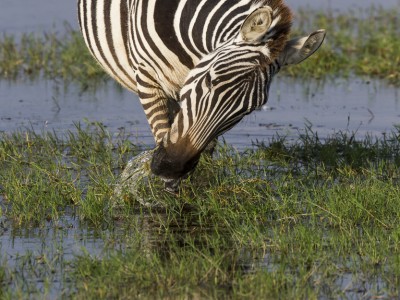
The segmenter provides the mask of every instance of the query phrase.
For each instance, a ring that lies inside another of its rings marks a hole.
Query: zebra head
[[[180,93],[180,110],[175,117],[170,130],[164,137],[163,141],[154,153],[151,164],[152,172],[168,180],[179,179],[195,168],[201,154],[208,144],[220,135],[234,126],[246,115],[267,102],[270,83],[273,76],[283,66],[299,63],[313,54],[321,45],[325,36],[325,31],[321,30],[314,32],[308,36],[287,41],[291,23],[291,14],[287,7],[273,8],[266,6],[254,10],[244,21],[241,25],[238,34],[208,55],[202,58],[196,67],[191,70]]]

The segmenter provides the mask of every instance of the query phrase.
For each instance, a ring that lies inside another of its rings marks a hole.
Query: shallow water
[[[252,113],[230,131],[223,136],[227,142],[240,149],[250,146],[256,141],[267,142],[277,133],[295,139],[304,129],[306,124],[312,124],[312,128],[322,138],[339,131],[356,132],[356,136],[362,138],[367,134],[378,136],[393,129],[394,125],[400,125],[400,90],[378,82],[367,83],[359,80],[328,82],[320,86],[315,83],[306,83],[278,77],[272,85],[269,100],[262,110]],[[74,124],[85,120],[102,122],[113,135],[123,129],[133,134],[135,143],[153,146],[154,142],[142,108],[136,95],[116,87],[112,82],[94,92],[81,93],[78,87],[70,86],[67,90],[57,89],[52,83],[40,81],[39,82],[11,84],[0,82],[0,131],[8,132],[25,128],[32,128],[39,132],[48,130],[60,133],[76,129]]]
[[[30,228],[16,229],[8,222],[4,219],[0,218],[0,257],[1,263],[6,265],[8,270],[12,272],[15,270],[18,272],[13,274],[13,282],[9,282],[10,288],[19,287],[24,287],[24,290],[37,291],[41,294],[47,293],[45,299],[58,299],[62,293],[67,287],[69,273],[67,272],[72,269],[71,263],[75,257],[89,253],[93,257],[99,258],[104,256],[108,250],[120,250],[125,247],[121,244],[121,238],[115,238],[119,233],[108,230],[103,231],[90,229],[84,224],[80,224],[79,220],[71,215],[65,215],[56,224],[49,222],[42,228]],[[0,204],[3,198],[0,195]]]
[[[137,144],[143,142],[150,144],[154,142],[140,103],[138,101],[136,95],[122,90],[111,83],[93,92],[82,93],[78,86],[70,86],[65,90],[50,82],[42,81],[19,83],[6,83],[0,81],[0,104],[2,108],[0,112],[0,131],[10,132],[19,129],[33,129],[39,132],[49,130],[62,134],[70,130],[76,129],[74,123],[84,123],[85,119],[92,121],[98,121],[106,125],[111,132],[116,132],[124,128],[131,133],[138,136]]]
[[[19,34],[25,32],[41,32],[48,31],[52,29],[61,30],[65,21],[71,24],[74,28],[78,27],[76,12],[76,0],[1,0],[0,19],[0,33],[15,34]]]
[[[399,89],[377,82],[367,83],[359,80],[328,82],[320,86],[315,83],[294,81],[279,77],[272,85],[269,102],[263,109],[250,115],[225,135],[224,139],[239,150],[250,146],[255,142],[268,142],[276,133],[289,136],[289,139],[296,139],[304,130],[305,123],[310,123],[321,138],[338,131],[357,131],[357,136],[362,137],[368,133],[379,136],[384,132],[392,130],[394,125],[400,124],[400,96]],[[76,130],[74,122],[81,122],[85,119],[102,122],[113,135],[123,130],[134,133],[132,138],[134,143],[153,146],[154,144],[148,124],[136,95],[116,87],[112,82],[92,92],[81,92],[77,86],[70,86],[65,89],[51,82],[37,81],[12,83],[0,82],[0,131],[9,132],[26,128],[32,128],[39,132],[53,130],[61,135],[68,130]],[[87,252],[94,256],[101,256],[109,244],[111,232],[107,230],[99,233],[82,226],[72,215],[67,215],[61,224],[48,224],[47,228],[15,231],[9,223],[0,224],[0,259],[7,262],[7,266],[11,268],[26,259],[30,265],[39,264],[45,258],[53,263],[55,271],[50,274],[40,274],[35,278],[29,278],[31,285],[38,289],[44,290],[44,277],[51,282],[50,297],[58,295],[65,286],[63,277],[68,275],[69,261],[77,255]],[[343,286],[358,284],[356,280],[343,278]],[[48,268],[41,264],[42,272],[48,272]],[[357,291],[349,291],[349,295],[360,295]],[[245,261],[244,266],[248,264],[253,265],[253,261]],[[3,201],[0,194],[0,206]]]

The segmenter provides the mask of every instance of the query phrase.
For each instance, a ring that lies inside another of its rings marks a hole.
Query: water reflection
[[[228,223],[217,222],[212,213],[206,213],[191,206],[182,204],[167,210],[141,209],[128,220],[116,221],[114,225],[104,231],[90,229],[71,215],[65,217],[56,224],[49,223],[44,228],[16,229],[4,220],[0,220],[0,260],[7,265],[7,270],[14,270],[18,271],[12,275],[13,281],[5,284],[15,285],[27,291],[47,292],[49,299],[57,298],[66,291],[74,267],[71,263],[75,257],[87,253],[93,258],[101,258],[116,252],[137,251],[151,259],[158,258],[167,265],[186,255],[198,255],[206,260],[217,261],[218,269],[227,270],[236,277],[262,271],[273,276],[281,273],[283,269],[286,274],[293,274],[294,281],[302,277],[297,274],[299,265],[293,267],[289,263],[297,253],[282,253],[274,240],[275,233],[269,231],[268,221],[263,227],[265,229],[260,237],[260,246],[245,244],[245,236],[233,236]],[[304,284],[318,289],[320,297],[330,298],[341,293],[350,298],[364,297],[374,293],[385,295],[386,282],[378,275],[374,277],[364,277],[362,271],[354,271],[361,262],[348,257],[334,257],[326,261],[311,261],[309,267],[311,271]],[[324,263],[337,267],[336,271],[327,276],[319,271]],[[231,291],[231,286],[220,286],[222,293],[227,296]],[[71,291],[67,291],[67,296],[71,296]]]
[[[12,289],[16,287],[23,290],[38,293],[43,296],[46,291],[48,299],[54,299],[60,296],[67,283],[72,260],[77,256],[89,253],[95,257],[101,257],[105,252],[107,248],[106,241],[113,233],[107,231],[102,237],[98,231],[93,230],[82,224],[72,216],[66,215],[56,225],[50,222],[43,228],[21,228],[13,225],[10,221],[3,218],[0,219],[0,261],[5,268],[5,272],[11,272],[12,282],[3,282],[3,285],[8,286]],[[3,201],[0,196],[0,204]]]

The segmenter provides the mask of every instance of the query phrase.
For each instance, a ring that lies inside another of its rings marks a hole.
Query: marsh
[[[3,67],[3,42],[6,35],[14,39],[14,55],[40,49],[46,54],[37,72],[29,72],[31,60],[16,56],[17,76],[10,78],[1,72],[0,89],[0,298],[136,298],[243,298],[319,298],[398,297],[399,293],[399,162],[400,86],[396,66],[388,57],[399,58],[398,41],[392,36],[399,36],[398,1],[383,1],[383,8],[371,7],[372,1],[355,1],[286,1],[295,11],[294,27],[301,32],[312,26],[325,27],[328,23],[336,26],[320,54],[306,66],[280,75],[273,82],[268,104],[245,119],[222,138],[212,161],[204,158],[179,197],[163,193],[160,188],[145,192],[146,199],[164,202],[167,208],[148,209],[129,199],[122,203],[112,203],[113,184],[130,158],[154,146],[153,138],[137,98],[96,71],[94,62],[83,63],[83,55],[70,59],[83,44],[76,37],[76,5],[74,1],[37,1],[7,0],[0,12],[0,63]],[[69,62],[64,75],[52,68],[63,65],[62,61]],[[30,36],[24,51],[18,47],[24,35]],[[347,31],[349,26],[359,26],[356,35]],[[90,73],[94,77],[81,82]],[[375,54],[380,49],[386,49],[385,53]]]

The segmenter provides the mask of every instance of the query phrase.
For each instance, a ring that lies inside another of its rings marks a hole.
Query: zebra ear
[[[245,20],[242,25],[240,29],[240,35],[243,41],[248,42],[257,42],[261,40],[267,33],[272,22],[272,7],[266,6],[257,9],[250,14]]]
[[[308,36],[294,39],[288,41],[284,49],[280,55],[278,61],[281,66],[296,64],[301,62],[309,57],[318,50],[324,40],[326,34],[324,30],[321,29],[312,33]]]

